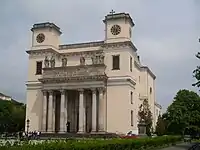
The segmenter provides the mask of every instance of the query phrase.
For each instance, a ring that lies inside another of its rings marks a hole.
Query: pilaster
[[[47,91],[43,91],[43,105],[42,109],[43,107],[42,120],[42,132],[46,132],[47,128],[46,129],[47,125]]]

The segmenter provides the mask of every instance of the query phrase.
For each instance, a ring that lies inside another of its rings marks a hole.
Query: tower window
[[[112,58],[113,62],[113,70],[119,70],[120,68],[120,55],[111,56],[114,58]]]
[[[42,61],[38,61],[37,63],[36,61],[36,75],[41,75],[42,73]]]
[[[150,94],[152,94],[152,87],[150,87]]]
[[[130,70],[132,73],[132,57],[130,57]]]
[[[132,105],[133,103],[133,94],[132,90],[130,95],[131,103]]]
[[[131,110],[131,126],[133,126],[133,110]]]

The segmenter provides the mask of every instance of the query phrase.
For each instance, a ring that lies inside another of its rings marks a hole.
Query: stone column
[[[53,122],[52,120],[53,124],[53,132],[55,132],[55,119],[56,109],[55,111],[56,105],[55,107],[56,103],[56,96],[57,95],[53,94],[53,120],[52,118]]]
[[[105,115],[105,109],[104,102],[105,104],[104,95],[104,89],[102,88],[97,89],[99,90],[99,119],[98,117],[99,121],[99,132],[105,132],[104,123],[105,125],[105,117],[104,119]]]
[[[46,132],[47,128],[46,130],[47,123],[46,125],[47,121],[47,91],[43,91],[43,105],[42,109],[43,107],[42,120],[42,132]]]
[[[68,107],[68,95],[66,94],[68,94],[66,90],[65,95],[65,109],[64,107],[65,114],[64,127],[64,128],[67,133],[67,126],[66,125],[68,121],[68,113],[67,115],[68,111],[67,113]]]
[[[96,93],[96,89],[92,89],[92,132],[96,132],[97,130],[97,106]]]
[[[79,126],[78,133],[84,133],[85,130],[83,129],[85,128],[84,125],[84,97],[83,92],[84,94],[84,89],[79,89]]]
[[[60,131],[61,133],[65,132],[65,90],[60,90],[61,94],[61,98],[60,109]]]
[[[52,123],[53,119],[52,121],[53,115],[53,91],[49,91],[49,98],[48,113],[48,132],[53,132],[53,121]]]

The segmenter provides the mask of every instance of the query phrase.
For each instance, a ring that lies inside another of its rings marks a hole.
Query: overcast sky
[[[89,41],[104,40],[104,25],[102,21],[105,15],[109,13],[113,9],[117,12],[126,12],[130,14],[136,24],[133,30],[133,42],[137,48],[142,61],[144,65],[148,65],[157,76],[156,83],[156,90],[157,101],[165,108],[171,103],[177,91],[184,88],[198,91],[190,85],[195,81],[192,77],[192,71],[199,63],[195,56],[200,47],[198,40],[200,33],[200,0],[111,0],[29,0],[1,0],[0,3],[0,75],[0,92],[7,94],[20,101],[26,102],[26,91],[25,82],[27,79],[28,55],[24,52],[30,48],[31,33],[30,29],[34,23],[50,21],[58,25],[63,32],[62,39],[62,43],[71,43]]]

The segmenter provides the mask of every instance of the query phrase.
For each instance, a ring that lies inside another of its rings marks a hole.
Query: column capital
[[[65,89],[61,89],[60,92],[62,94],[63,94],[67,91]]]
[[[98,91],[103,93],[105,90],[105,88],[103,87],[98,87],[97,89]]]
[[[49,95],[53,95],[53,90],[48,90]]]
[[[46,96],[48,91],[46,90],[42,90],[43,95]]]
[[[96,93],[96,88],[91,88],[90,90],[94,93]]]
[[[85,92],[84,91],[84,90],[85,89],[81,88],[77,90],[81,93]]]

